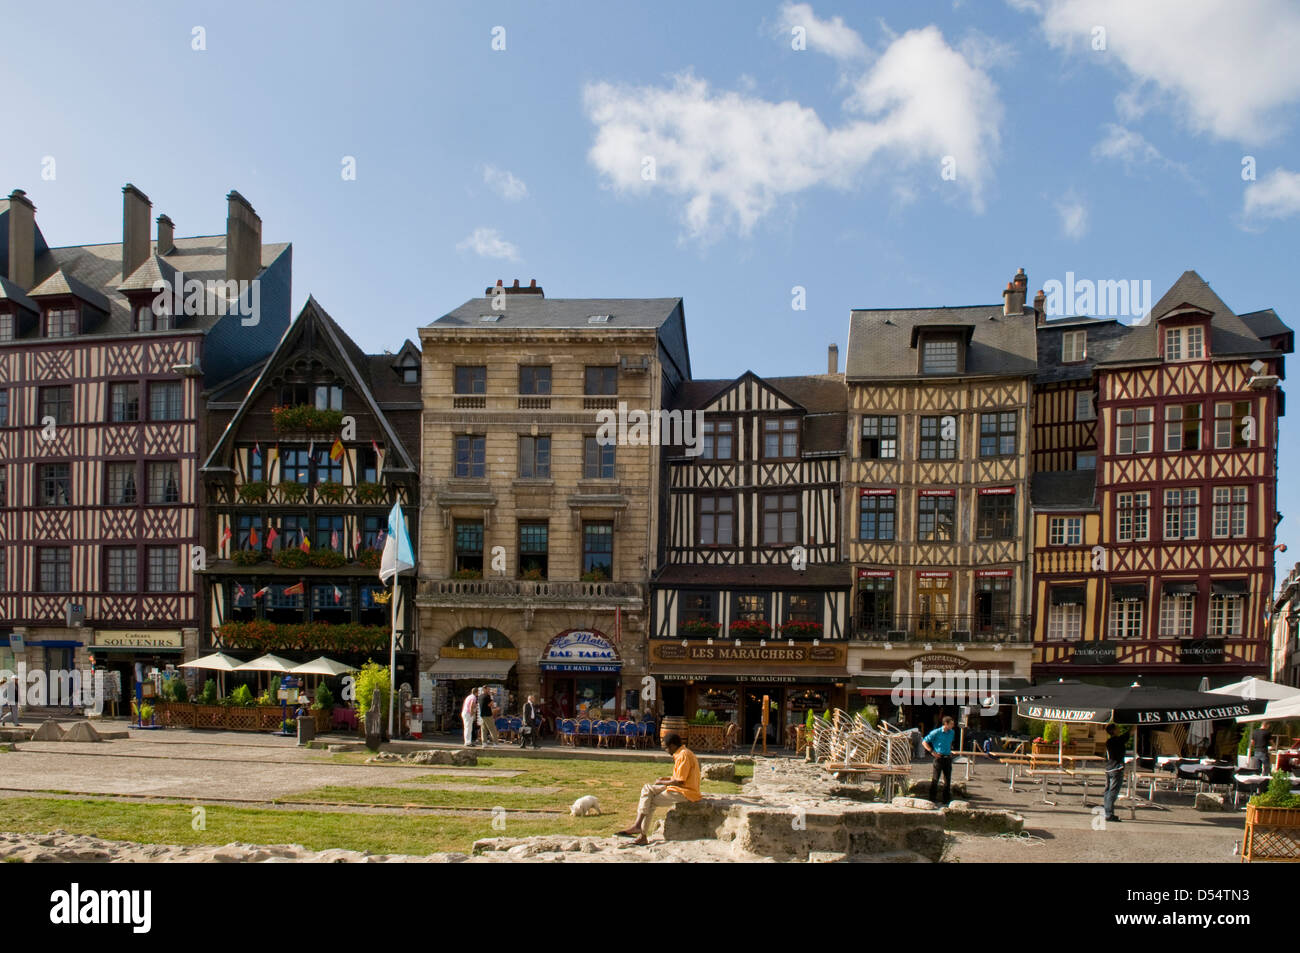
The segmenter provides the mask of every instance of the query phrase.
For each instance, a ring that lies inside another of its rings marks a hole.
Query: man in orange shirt
[[[674,767],[672,776],[659,778],[653,783],[648,783],[642,788],[637,817],[632,826],[616,833],[622,836],[635,837],[634,844],[643,845],[648,844],[648,836],[653,827],[653,816],[656,808],[686,801],[697,801],[701,800],[700,785],[700,768],[696,756],[684,745],[680,736],[671,732],[663,739],[663,748],[673,757]]]

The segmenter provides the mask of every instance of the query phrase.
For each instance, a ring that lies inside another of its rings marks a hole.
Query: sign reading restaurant
[[[183,648],[182,634],[179,630],[162,631],[109,630],[95,630],[92,647],[103,649],[178,650]]]

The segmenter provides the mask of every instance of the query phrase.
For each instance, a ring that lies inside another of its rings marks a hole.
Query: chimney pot
[[[1014,281],[1015,285],[1023,292],[1027,291],[1027,276],[1023,267],[1020,267],[1016,275]]]
[[[1004,315],[1009,316],[1022,314],[1025,300],[1025,286],[1019,283],[1019,275],[1015,282],[1008,282],[1003,292],[1004,302]]]
[[[169,254],[174,248],[174,224],[168,215],[164,214],[157,217],[157,232],[156,255],[163,256]]]
[[[520,280],[517,278],[513,280],[512,287],[516,289],[520,287]]]
[[[8,279],[26,291],[33,287],[35,275],[35,207],[22,189],[15,189],[9,194],[8,236]]]
[[[1046,320],[1045,309],[1045,293],[1042,289],[1038,289],[1033,303],[1035,314],[1036,325],[1040,326],[1044,324]]]
[[[538,286],[535,278],[530,279],[530,283],[529,287],[534,289]]]
[[[261,272],[261,220],[249,202],[238,191],[232,190],[227,196],[228,205],[226,259],[226,280],[252,280]]]
[[[828,346],[828,373],[833,375],[838,373],[838,345],[833,343]]]
[[[130,182],[123,187],[123,231],[121,251],[122,257],[121,264],[123,281],[137,270],[148,258],[151,245],[150,226],[151,203],[148,197]]]

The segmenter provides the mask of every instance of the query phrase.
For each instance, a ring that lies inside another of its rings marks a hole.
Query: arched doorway
[[[599,630],[571,629],[560,633],[549,641],[538,664],[542,674],[543,698],[554,715],[561,718],[617,717],[623,714],[623,701],[621,697],[621,658],[611,641]]]
[[[460,703],[472,689],[485,685],[492,689],[495,701],[503,713],[517,714],[520,708],[516,667],[518,652],[511,640],[497,629],[466,627],[450,637],[439,650],[439,656],[429,673],[432,683],[432,702],[440,731],[459,731]]]

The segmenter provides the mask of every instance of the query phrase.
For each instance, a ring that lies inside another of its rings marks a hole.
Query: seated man
[[[700,768],[696,756],[685,747],[680,736],[671,732],[663,740],[663,748],[673,757],[674,767],[671,777],[662,777],[643,786],[636,819],[629,828],[616,832],[621,836],[635,837],[634,844],[643,845],[648,844],[648,836],[653,827],[653,816],[656,808],[686,801],[697,801],[701,800],[700,785]]]

